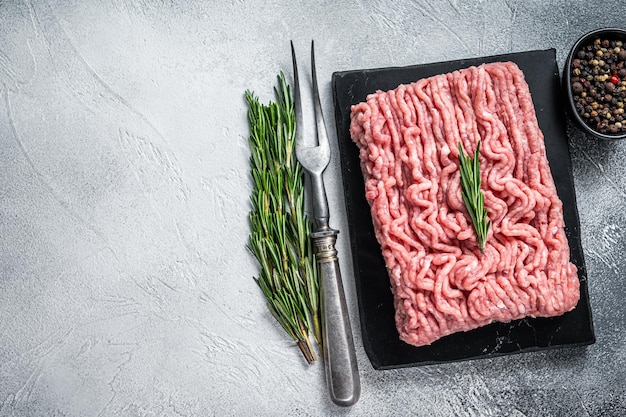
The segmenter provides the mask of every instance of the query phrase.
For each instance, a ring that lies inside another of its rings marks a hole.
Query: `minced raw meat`
[[[350,134],[359,148],[367,201],[370,205],[376,236],[380,244],[389,274],[396,312],[396,325],[402,340],[416,346],[427,345],[448,334],[473,329],[495,321],[505,322],[526,317],[544,317],[560,315],[574,308],[580,296],[577,268],[571,262],[564,226],[562,207],[547,160],[543,135],[538,125],[530,92],[521,70],[511,61],[486,64],[428,78],[386,92],[378,91],[352,107]],[[491,225],[483,254],[479,251],[474,230],[462,200],[457,144],[461,142],[466,154],[473,155],[479,140],[482,189]]]

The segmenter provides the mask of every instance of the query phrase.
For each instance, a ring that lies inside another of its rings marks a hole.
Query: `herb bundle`
[[[296,123],[294,105],[289,86],[282,72],[278,75],[278,87],[274,89],[276,101],[265,105],[249,90],[244,94],[248,105],[248,118],[250,129],[249,144],[251,153],[250,170],[253,181],[253,191],[251,197],[252,209],[249,215],[250,228],[249,247],[261,266],[260,274],[255,280],[264,294],[270,312],[297,344],[309,364],[316,360],[310,337],[321,344],[321,334],[319,316],[319,286],[316,265],[309,236],[311,224],[305,214],[303,171],[295,156]]]
[[[459,152],[460,172],[462,191],[462,198],[471,219],[477,238],[478,245],[481,253],[484,253],[484,248],[488,232],[491,222],[487,220],[487,212],[484,207],[484,195],[480,189],[481,183],[479,157],[480,141],[478,141],[473,158],[465,155],[463,149],[461,142],[458,143]]]

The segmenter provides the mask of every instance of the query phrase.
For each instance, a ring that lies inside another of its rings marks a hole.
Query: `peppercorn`
[[[597,130],[603,133],[605,133],[607,130],[608,126],[608,122],[607,120],[603,120],[597,123]]]
[[[572,84],[572,89],[573,93],[577,95],[581,94],[584,90],[583,86],[580,82],[576,82]]]
[[[618,58],[623,61],[626,60],[626,50],[623,49],[622,48],[618,54]]]

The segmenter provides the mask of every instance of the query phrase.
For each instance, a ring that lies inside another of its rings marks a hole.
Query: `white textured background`
[[[432,416],[617,416],[626,414],[625,228],[626,222],[626,143],[592,143],[570,124],[569,131],[597,339],[594,346],[392,371],[374,371],[363,351],[351,267],[330,97],[330,78],[333,71],[413,64],[554,47],[561,65],[569,48],[580,34],[601,26],[624,26],[623,2],[467,0],[373,1],[186,1],[182,0],[38,1],[0,0],[0,416],[273,416],[277,415]],[[265,101],[270,100],[278,71],[291,72],[289,39],[306,58],[310,38],[315,38],[324,109],[329,123],[334,158],[326,175],[333,225],[341,230],[339,246],[363,386],[361,401],[350,409],[339,409],[328,400],[321,364],[306,368],[297,349],[284,336],[266,310],[262,296],[252,279],[258,269],[246,248],[249,181],[245,89],[252,89]]]

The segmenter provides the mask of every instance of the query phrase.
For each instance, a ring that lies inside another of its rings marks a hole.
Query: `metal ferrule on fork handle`
[[[329,229],[328,230],[311,233],[311,239],[314,245],[315,251],[316,259],[319,264],[323,263],[336,261],[338,252],[335,248],[336,239],[339,232],[337,230]]]

